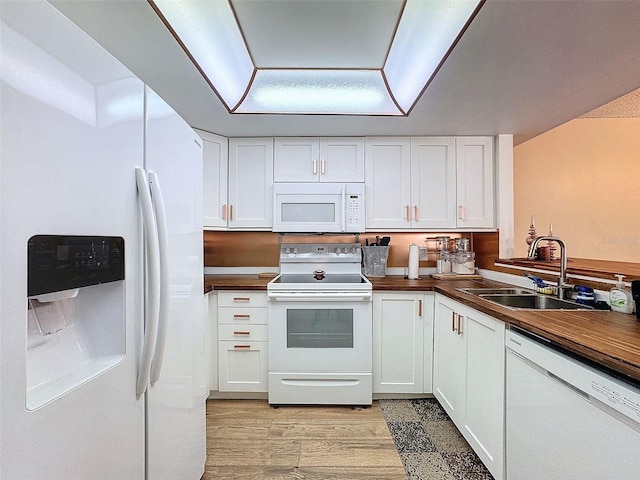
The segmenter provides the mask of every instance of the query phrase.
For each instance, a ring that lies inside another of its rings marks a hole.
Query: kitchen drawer
[[[238,392],[267,392],[268,367],[268,355],[267,342],[219,341],[219,391]]]
[[[260,324],[267,325],[267,308],[247,308],[225,307],[218,309],[218,324],[223,324],[225,323],[237,325],[244,324]]]
[[[243,307],[267,307],[267,297],[265,292],[238,291],[228,292],[219,291],[218,296],[218,303],[219,307],[227,307],[231,306],[236,307],[240,306]]]
[[[267,325],[248,324],[243,326],[235,324],[218,324],[218,339],[221,341],[231,341],[239,343],[247,342],[264,341],[268,341]]]

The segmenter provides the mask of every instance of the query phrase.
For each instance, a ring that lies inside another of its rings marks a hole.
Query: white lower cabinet
[[[205,296],[205,309],[207,321],[205,331],[205,356],[209,371],[209,391],[217,391],[219,387],[218,382],[218,324],[217,320],[218,298],[216,292],[211,292]]]
[[[433,302],[434,293],[395,292],[373,293],[373,393],[419,393],[432,393]]]
[[[435,294],[433,393],[495,479],[500,480],[504,478],[504,394],[505,360],[504,345],[505,327],[504,323],[439,294]]]
[[[231,291],[218,293],[218,322],[217,326],[218,342],[218,388],[220,392],[266,392],[268,369],[267,303],[266,292]]]

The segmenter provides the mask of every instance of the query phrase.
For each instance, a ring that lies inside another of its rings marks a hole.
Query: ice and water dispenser
[[[28,240],[28,272],[27,378],[26,407],[31,411],[63,395],[120,362],[125,353],[125,294],[124,241],[123,237],[36,235]]]

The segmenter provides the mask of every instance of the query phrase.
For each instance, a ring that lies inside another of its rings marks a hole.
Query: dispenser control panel
[[[37,235],[30,238],[28,242],[28,297],[115,281],[124,280],[124,239],[120,237],[52,235]]]

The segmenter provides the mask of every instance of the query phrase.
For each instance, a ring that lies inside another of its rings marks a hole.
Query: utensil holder
[[[389,248],[388,246],[363,246],[364,268],[364,272],[365,276],[382,277],[386,276],[386,270]]]

